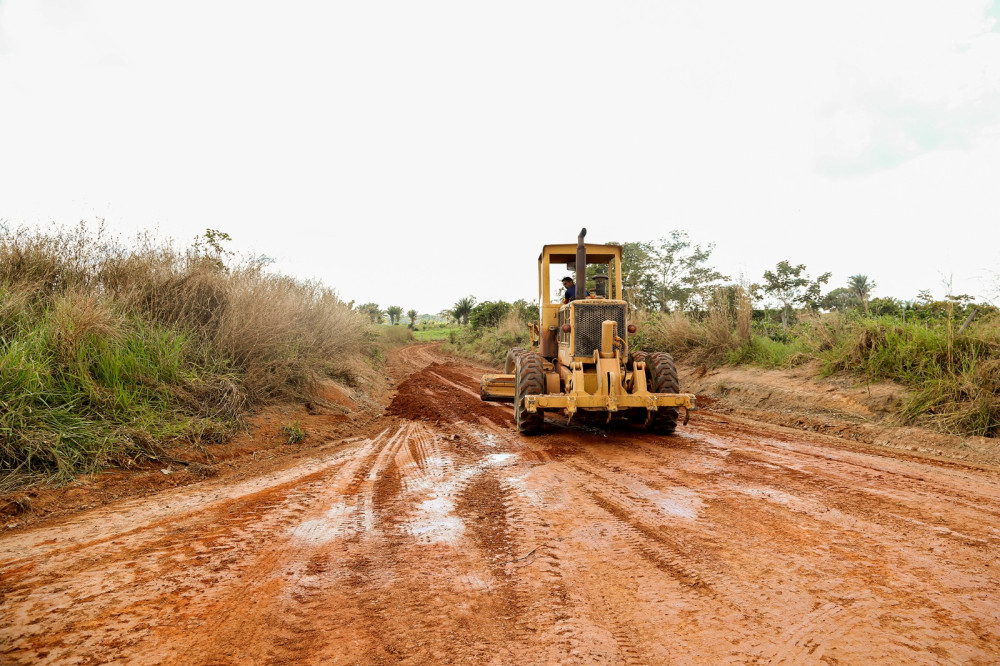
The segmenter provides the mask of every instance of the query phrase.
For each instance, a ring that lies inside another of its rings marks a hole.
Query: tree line
[[[389,306],[383,310],[379,304],[371,302],[352,306],[357,311],[366,314],[370,319],[373,324],[381,324],[385,323],[387,316],[391,325],[398,325],[404,313],[404,309],[399,306]],[[413,328],[420,314],[414,309],[406,310],[406,315],[410,320],[409,328]]]
[[[783,259],[764,272],[758,281],[742,281],[738,284],[710,263],[715,244],[700,245],[693,242],[685,231],[673,230],[665,237],[650,241],[611,243],[622,247],[622,299],[638,310],[663,313],[682,312],[696,316],[703,314],[720,295],[733,301],[735,289],[742,289],[755,304],[765,306],[754,311],[759,316],[777,315],[786,329],[797,310],[859,311],[868,314],[932,319],[970,312],[973,306],[981,311],[996,310],[990,304],[974,304],[972,296],[948,294],[944,300],[936,300],[926,291],[921,291],[913,300],[900,300],[889,297],[873,298],[876,283],[867,275],[860,273],[850,276],[846,284],[824,292],[833,274],[827,271],[813,278],[804,264]],[[456,301],[452,307],[441,311],[438,316],[462,326],[496,326],[508,313],[515,312],[527,321],[538,319],[538,306],[523,299],[514,302],[496,301],[478,302],[471,294]],[[384,310],[376,303],[365,303],[355,308],[367,313],[373,323],[384,323],[387,316],[392,325],[398,324],[403,314],[403,307],[390,306]],[[588,284],[602,268],[589,266],[587,272]],[[409,309],[410,327],[414,327],[418,313]]]
[[[623,298],[635,308],[661,313],[684,312],[697,316],[704,313],[720,293],[732,301],[732,289],[743,289],[754,303],[766,306],[754,311],[765,318],[771,311],[767,303],[776,303],[782,326],[786,328],[796,310],[858,311],[877,316],[913,317],[920,320],[942,319],[953,316],[967,316],[974,308],[983,313],[997,311],[991,304],[977,303],[967,294],[947,294],[943,300],[934,299],[928,290],[920,291],[912,301],[886,297],[872,298],[877,283],[863,273],[851,275],[846,284],[823,292],[832,275],[826,271],[813,279],[804,264],[783,260],[764,272],[759,281],[737,284],[710,264],[714,243],[703,246],[693,243],[684,231],[671,231],[668,237],[648,242],[611,243],[622,245]]]

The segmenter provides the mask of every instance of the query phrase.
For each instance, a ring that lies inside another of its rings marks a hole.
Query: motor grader
[[[628,305],[622,297],[621,246],[584,243],[586,229],[582,229],[576,245],[544,245],[538,261],[540,320],[529,323],[530,349],[512,349],[507,353],[504,374],[484,374],[481,383],[482,400],[513,402],[518,433],[535,434],[542,432],[545,412],[561,412],[571,420],[582,416],[609,421],[621,417],[659,433],[672,434],[677,427],[680,409],[684,409],[684,424],[697,407],[694,394],[681,394],[673,358],[667,353],[630,352],[629,335],[636,332],[635,325],[627,325]],[[576,274],[576,297],[568,302],[550,302],[550,270],[558,264],[566,264],[569,271]],[[587,293],[587,265],[596,267],[593,293]]]

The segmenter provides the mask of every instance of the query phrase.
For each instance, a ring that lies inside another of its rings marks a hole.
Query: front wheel
[[[515,370],[516,360],[519,355],[525,353],[526,350],[522,348],[514,348],[509,350],[506,356],[504,368],[504,374],[513,374]]]
[[[541,411],[528,412],[525,405],[525,397],[529,395],[540,395],[544,393],[545,383],[543,364],[543,359],[539,354],[532,352],[523,352],[516,358],[515,377],[515,420],[518,432],[527,435],[538,434],[542,432],[545,417]]]

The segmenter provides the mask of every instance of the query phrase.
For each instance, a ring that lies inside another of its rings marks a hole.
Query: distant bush
[[[405,344],[415,339],[414,331],[407,327],[403,327],[395,325],[380,326],[378,331],[382,341],[391,346]]]
[[[355,383],[367,370],[366,358],[372,339],[367,315],[353,312],[328,287],[268,273],[262,259],[235,260],[221,245],[227,236],[211,229],[190,247],[180,249],[144,236],[129,244],[108,237],[103,228],[81,227],[40,231],[0,227],[0,472],[53,474],[62,479],[112,463],[162,455],[163,447],[175,441],[201,442],[221,440],[239,424],[241,414],[250,407],[284,397],[309,396],[318,378],[327,376]]]
[[[537,321],[539,317],[539,312],[537,304],[530,304],[522,299],[511,303],[500,301],[486,301],[478,304],[470,311],[469,324],[475,329],[498,326],[511,312],[517,318],[523,321]]]

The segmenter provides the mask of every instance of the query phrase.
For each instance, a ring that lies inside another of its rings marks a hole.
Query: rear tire
[[[545,390],[545,381],[542,356],[533,352],[523,352],[516,358],[515,377],[515,420],[518,433],[528,435],[540,434],[543,428],[544,420],[544,415],[542,411],[528,412],[525,406],[524,398],[529,395],[542,395]]]
[[[657,352],[648,355],[646,359],[647,365],[647,375],[652,393],[680,393],[680,388],[675,365],[671,356],[667,353]],[[661,407],[652,413],[652,418],[648,426],[651,431],[661,434],[671,434],[675,432],[678,421],[678,409],[674,407]]]

